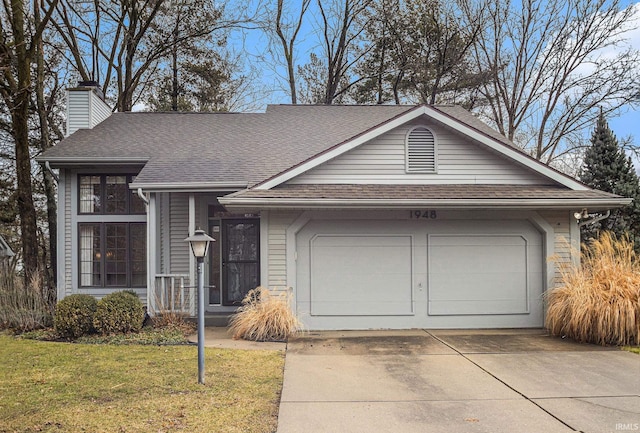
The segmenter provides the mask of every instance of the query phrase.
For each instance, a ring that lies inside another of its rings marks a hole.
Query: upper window
[[[413,129],[408,133],[406,141],[406,171],[409,173],[435,173],[437,170],[437,158],[435,138],[433,133],[426,127],[420,126]]]
[[[136,193],[129,190],[128,185],[136,176],[122,174],[124,175],[79,175],[79,214],[110,214],[114,215],[123,214],[145,214],[145,207],[144,203]]]

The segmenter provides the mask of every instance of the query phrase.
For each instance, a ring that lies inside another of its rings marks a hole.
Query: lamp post
[[[205,384],[204,375],[204,299],[203,276],[203,267],[204,257],[206,256],[210,242],[215,240],[206,234],[204,230],[198,229],[192,235],[184,240],[190,243],[191,250],[197,261],[197,297],[198,301],[197,314],[198,356],[198,383]]]

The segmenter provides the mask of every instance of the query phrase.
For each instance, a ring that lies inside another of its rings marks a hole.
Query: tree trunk
[[[56,187],[52,174],[47,169],[43,167],[42,171],[47,212],[48,240],[50,263],[47,274],[49,294],[49,300],[55,302],[56,295],[57,261],[57,220]],[[36,80],[35,84],[36,96],[36,104],[39,122],[40,132],[40,150],[44,151],[51,147],[51,141],[47,109],[44,94],[44,82],[45,78],[44,63],[44,51],[42,39],[37,42],[37,48],[35,52],[36,62]],[[40,20],[38,8],[34,8],[34,14],[36,25],[38,25]]]
[[[179,28],[180,14],[178,13],[175,24],[173,32],[173,45],[171,50],[172,60],[172,111],[177,112],[178,110],[178,96],[179,92],[178,87],[178,48],[177,44],[179,33]]]
[[[12,5],[12,27],[15,45],[15,58],[17,77],[17,87],[10,97],[11,101],[10,107],[15,145],[17,188],[17,204],[20,221],[23,260],[26,282],[36,273],[38,266],[38,247],[36,218],[32,192],[31,163],[29,148],[29,127],[28,123],[31,85],[31,59],[26,46],[25,15],[25,3],[20,0],[13,0]]]

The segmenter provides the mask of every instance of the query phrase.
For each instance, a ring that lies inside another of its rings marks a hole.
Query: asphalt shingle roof
[[[450,199],[454,200],[505,199],[543,199],[564,200],[587,199],[616,199],[620,196],[597,190],[572,190],[562,186],[540,185],[479,185],[475,184],[449,185],[392,185],[370,184],[323,184],[291,185],[287,184],[279,186],[270,190],[262,190],[254,189],[240,191],[227,197],[231,198],[235,197],[267,199],[307,199],[350,200],[365,199],[396,200],[400,199],[433,200]]]
[[[294,166],[327,149],[352,138],[414,108],[414,106],[270,106],[265,113],[151,113],[141,112],[115,113],[91,130],[79,130],[45,153],[38,159],[51,161],[54,166],[63,165],[66,161],[139,158],[148,161],[135,181],[142,184],[206,182],[245,183],[252,185]]]

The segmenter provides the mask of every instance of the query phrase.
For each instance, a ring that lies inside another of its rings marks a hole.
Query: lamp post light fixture
[[[205,384],[204,373],[204,299],[203,276],[203,263],[209,247],[209,243],[215,240],[206,234],[205,230],[197,229],[192,236],[185,239],[190,245],[193,254],[197,261],[197,297],[198,301],[197,314],[198,356],[198,383]]]

